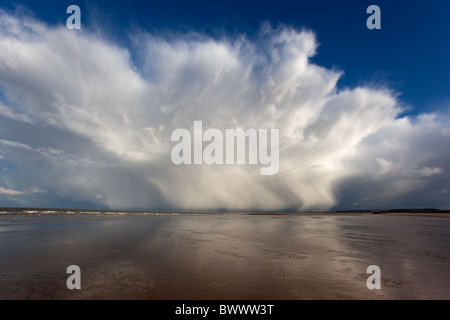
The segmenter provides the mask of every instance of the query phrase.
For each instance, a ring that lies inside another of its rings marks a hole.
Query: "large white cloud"
[[[74,201],[118,208],[149,208],[259,210],[325,210],[341,205],[352,206],[419,205],[432,194],[434,203],[439,206],[450,205],[446,193],[450,155],[447,151],[450,140],[448,115],[425,114],[413,119],[399,117],[401,108],[395,94],[386,89],[363,87],[341,90],[336,85],[342,73],[312,64],[310,58],[315,54],[317,43],[313,32],[285,27],[274,29],[265,24],[256,40],[250,40],[245,37],[215,39],[196,34],[181,34],[167,38],[143,33],[135,36],[132,48],[125,49],[85,30],[69,30],[63,27],[51,27],[27,17],[16,17],[0,10],[0,97],[4,97],[0,103],[0,164],[6,168],[0,179],[1,195],[13,195],[18,203],[31,205],[29,188],[37,188],[33,196],[50,205],[55,201]],[[171,163],[170,153],[174,143],[169,140],[175,128],[192,128],[194,120],[202,120],[204,128],[280,129],[280,170],[276,176],[260,176],[259,167],[247,165],[206,165],[176,166]]]

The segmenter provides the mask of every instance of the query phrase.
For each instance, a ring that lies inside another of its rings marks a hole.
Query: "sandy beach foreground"
[[[326,215],[237,215],[215,214],[187,215],[4,215],[0,216],[0,299],[450,299],[450,218],[434,216],[354,214]],[[369,290],[365,284],[369,275],[365,271],[370,264],[381,268],[381,290]],[[65,284],[69,275],[65,271],[72,264],[81,268],[81,290],[69,290]]]

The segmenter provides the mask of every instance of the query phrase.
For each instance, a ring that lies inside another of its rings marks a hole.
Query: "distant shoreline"
[[[373,215],[406,216],[414,216],[435,217],[450,218],[450,210],[430,209],[407,209],[385,210],[357,210],[326,212],[232,212],[194,211],[154,211],[132,210],[116,210],[94,209],[63,209],[41,208],[0,208],[0,216],[11,215],[27,215],[31,216],[52,215],[66,215],[117,216],[168,216],[211,215],[227,215],[282,216],[342,216]]]

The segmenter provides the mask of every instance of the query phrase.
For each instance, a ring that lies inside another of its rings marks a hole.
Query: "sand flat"
[[[14,215],[0,216],[0,299],[7,299],[423,299],[450,299],[450,220],[442,217],[388,214],[351,214],[254,215],[250,214],[228,215],[203,214],[193,215]],[[82,289],[74,291],[66,288],[66,267],[74,264],[80,266],[82,275]],[[375,264],[381,268],[382,290],[370,290],[366,288],[367,267]]]

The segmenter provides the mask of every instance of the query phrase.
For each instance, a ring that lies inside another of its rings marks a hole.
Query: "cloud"
[[[7,146],[16,147],[14,148],[19,148],[27,150],[31,150],[32,148],[25,144],[19,142],[6,140],[0,140],[0,144]]]
[[[33,196],[36,194],[46,193],[46,191],[37,187],[34,186],[22,191],[15,190],[2,187],[0,187],[0,199],[5,198],[2,200],[7,200],[13,203],[26,203],[31,199],[33,199]]]
[[[26,115],[14,114],[11,110],[11,109],[6,106],[0,101],[0,116],[2,116],[10,118],[16,120],[30,123],[31,121]]]
[[[9,189],[1,187],[0,188],[0,195],[21,195],[25,194],[25,192]]]
[[[26,190],[31,185],[48,192],[35,194],[45,203],[68,201],[117,208],[144,208],[258,210],[326,210],[342,206],[369,206],[414,205],[436,200],[437,206],[449,206],[448,199],[427,198],[431,193],[448,188],[450,155],[447,150],[450,139],[447,114],[423,114],[416,118],[401,117],[402,107],[396,94],[387,89],[364,87],[339,89],[337,84],[342,72],[325,68],[310,62],[317,49],[316,35],[312,32],[283,26],[274,29],[266,23],[255,40],[244,36],[216,39],[197,34],[181,34],[169,37],[145,33],[135,35],[132,47],[124,48],[85,30],[77,31],[61,27],[50,27],[29,17],[16,17],[0,10],[0,92],[9,100],[0,104],[0,122],[5,129],[0,129],[0,153],[16,170],[0,177],[0,185]],[[170,160],[171,134],[177,128],[192,129],[194,120],[202,120],[204,128],[280,129],[280,169],[276,176],[260,176],[259,167],[247,165],[206,165],[174,166]]]

